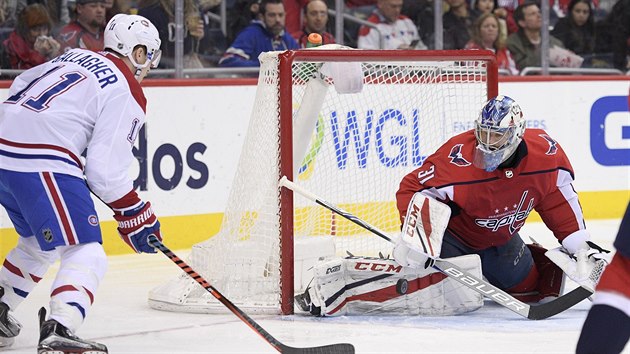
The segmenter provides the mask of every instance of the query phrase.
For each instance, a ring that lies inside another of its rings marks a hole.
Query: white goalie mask
[[[494,171],[499,165],[510,157],[515,151],[522,139],[525,129],[525,120],[521,108],[512,98],[501,95],[489,100],[482,109],[475,123],[475,134],[477,142],[473,163],[477,167],[490,172]]]
[[[160,48],[161,42],[158,31],[152,23],[144,17],[136,15],[117,14],[108,23],[104,32],[104,48],[109,49],[121,55],[129,58],[136,69],[135,76],[139,75],[141,70],[150,65],[152,68],[156,68],[159,64],[161,56],[161,52]],[[132,54],[134,49],[138,45],[146,47],[147,57],[146,63],[141,64],[137,63]]]

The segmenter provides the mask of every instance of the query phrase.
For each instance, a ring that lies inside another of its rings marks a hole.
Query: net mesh
[[[344,63],[335,75],[333,62],[295,61],[292,65],[293,142],[294,146],[294,181],[323,199],[344,209],[386,232],[393,234],[401,230],[395,195],[402,177],[420,165],[425,158],[450,137],[469,128],[487,98],[488,86],[485,61],[453,60],[426,61],[420,57],[415,60],[401,62],[384,52],[382,61],[363,61],[357,51],[348,51],[338,59]],[[193,247],[190,264],[237,306],[259,312],[278,312],[281,295],[280,277],[281,271],[280,213],[278,184],[280,160],[279,53],[274,52],[261,55],[261,69],[254,107],[220,233]],[[349,252],[356,255],[371,256],[390,253],[391,244],[295,193],[294,200],[294,238],[333,236],[339,256]],[[150,306],[181,311],[214,312],[216,302],[206,291],[183,276],[153,290],[150,295]],[[339,93],[335,81],[350,79],[345,71],[360,65],[363,85],[359,93]]]

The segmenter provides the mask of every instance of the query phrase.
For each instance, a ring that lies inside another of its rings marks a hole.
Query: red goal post
[[[400,226],[395,205],[395,192],[402,176],[420,165],[424,159],[452,135],[469,128],[485,101],[498,94],[498,69],[494,54],[489,51],[354,50],[332,45],[306,50],[263,53],[255,103],[220,232],[206,241],[193,246],[190,264],[228,298],[245,311],[292,314],[295,289],[303,290],[309,280],[309,268],[322,253],[333,254],[343,256],[347,250],[357,255],[372,256],[389,253],[390,245],[305,199],[278,185],[279,178],[285,176],[325,199],[340,206],[385,231],[395,233]],[[149,305],[159,309],[193,312],[216,312],[222,309],[191,281],[183,276],[153,290],[149,296]],[[343,82],[355,80],[358,74],[362,86],[344,93]]]

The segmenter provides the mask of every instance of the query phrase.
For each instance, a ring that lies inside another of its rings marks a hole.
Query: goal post
[[[189,263],[236,305],[250,312],[292,314],[294,292],[308,285],[309,269],[319,257],[350,253],[363,256],[376,256],[390,253],[391,245],[288,190],[278,186],[278,181],[284,176],[385,231],[393,234],[401,229],[395,202],[395,194],[402,176],[416,168],[449,137],[469,129],[484,103],[498,94],[498,70],[494,53],[487,51],[420,51],[356,50],[334,45],[315,49],[264,53],[260,56],[261,66],[253,112],[219,233],[192,248]],[[221,312],[223,307],[184,274],[152,290],[149,295],[149,305],[158,309],[191,312]]]

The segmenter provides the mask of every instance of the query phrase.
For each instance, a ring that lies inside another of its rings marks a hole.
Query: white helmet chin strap
[[[135,68],[134,76],[137,80],[138,79],[143,69],[150,65],[151,65],[151,61],[147,58],[144,64],[138,64],[133,57],[133,52],[127,56],[130,60],[132,64]]]

